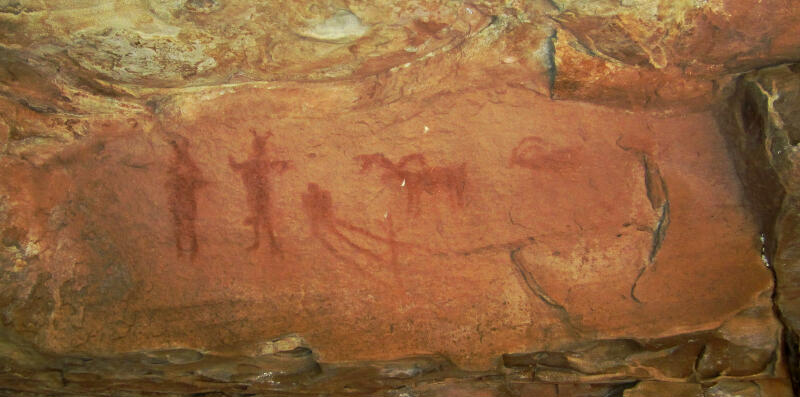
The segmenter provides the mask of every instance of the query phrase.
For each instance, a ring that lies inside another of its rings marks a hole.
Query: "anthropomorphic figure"
[[[245,220],[245,224],[252,226],[254,235],[254,242],[248,249],[254,250],[259,249],[263,230],[269,239],[271,253],[280,251],[271,216],[271,183],[270,178],[273,173],[281,173],[289,168],[289,163],[285,161],[273,161],[268,158],[266,151],[266,141],[271,136],[270,132],[265,136],[260,136],[253,132],[252,149],[248,159],[242,162],[238,162],[231,156],[229,160],[230,167],[239,174],[246,189],[247,201],[250,212],[250,216]]]
[[[203,178],[200,169],[191,157],[188,150],[188,141],[183,137],[169,142],[173,150],[173,157],[169,169],[169,175],[166,185],[169,195],[169,208],[172,215],[176,246],[179,257],[185,252],[189,252],[193,260],[199,250],[196,231],[197,207],[197,192],[208,183]]]

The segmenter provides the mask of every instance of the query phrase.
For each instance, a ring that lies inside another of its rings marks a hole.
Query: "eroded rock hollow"
[[[775,397],[794,396],[800,374],[800,65],[800,4],[791,0],[315,1],[174,0],[56,1],[0,0],[0,395],[432,396]]]

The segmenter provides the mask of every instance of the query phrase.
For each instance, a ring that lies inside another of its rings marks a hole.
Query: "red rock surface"
[[[352,2],[177,0],[48,2],[0,1],[0,388],[35,393],[260,393],[405,396],[512,396],[789,395],[787,368],[798,376],[797,229],[797,65],[758,69],[800,58],[800,7],[788,0],[736,1],[577,0],[482,2],[388,1]]]
[[[20,246],[35,244],[38,254],[14,269],[32,281],[44,273],[53,313],[35,334],[40,345],[59,351],[80,350],[97,353],[173,346],[212,347],[251,340],[264,340],[289,332],[301,334],[325,361],[387,359],[411,354],[442,353],[466,368],[488,368],[503,352],[553,349],[570,338],[656,337],[714,328],[771,288],[771,275],[761,262],[758,231],[743,206],[741,189],[712,118],[704,112],[666,119],[568,102],[553,102],[526,91],[465,90],[420,102],[406,101],[379,108],[353,108],[357,93],[334,84],[310,89],[234,90],[203,101],[185,100],[176,112],[124,121],[98,120],[89,124],[89,137],[48,158],[6,159],[3,172],[8,222],[21,231]]]

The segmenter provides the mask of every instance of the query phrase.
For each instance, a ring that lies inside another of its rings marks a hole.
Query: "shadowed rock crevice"
[[[655,225],[647,228],[651,231],[652,236],[651,245],[647,259],[647,263],[640,268],[631,286],[629,294],[632,300],[638,303],[642,303],[637,297],[635,293],[638,283],[647,270],[651,268],[655,265],[658,254],[666,238],[668,229],[671,221],[670,216],[670,200],[667,185],[658,165],[652,158],[652,156],[641,150],[621,144],[622,136],[616,142],[617,147],[625,151],[633,154],[640,158],[640,162],[643,170],[646,195],[652,209],[657,215],[657,219]]]
[[[764,255],[775,278],[775,293],[773,297],[776,307],[776,311],[786,327],[784,338],[786,344],[784,350],[797,392],[799,376],[797,340],[800,327],[798,320],[800,296],[796,287],[800,268],[797,246],[798,231],[800,222],[797,215],[800,180],[798,170],[798,148],[791,137],[800,126],[795,112],[800,101],[800,77],[790,64],[752,72],[740,77],[728,101],[719,106],[718,118],[736,160],[737,169],[742,179],[749,202],[763,229]]]
[[[654,263],[660,249],[666,237],[667,230],[670,223],[670,202],[666,183],[657,165],[648,155],[642,154],[642,161],[645,177],[645,184],[648,199],[654,211],[659,213],[658,219],[653,231],[653,243],[648,257],[650,264]]]
[[[645,184],[648,199],[654,211],[659,214],[658,219],[652,231],[652,244],[648,257],[648,265],[642,268],[638,274],[631,287],[630,294],[631,298],[638,303],[642,302],[635,296],[635,291],[638,283],[643,274],[650,268],[655,265],[657,256],[666,237],[670,222],[670,203],[666,183],[657,165],[645,154],[641,154],[643,167],[645,176]]]
[[[624,339],[586,341],[564,346],[562,350],[504,354],[499,369],[492,371],[464,371],[442,356],[433,355],[416,356],[393,360],[350,363],[323,363],[301,336],[289,335],[263,342],[224,346],[211,350],[177,348],[98,356],[52,354],[38,351],[12,332],[2,331],[2,343],[7,347],[2,364],[13,370],[0,374],[0,382],[15,381],[15,390],[36,393],[55,392],[59,394],[83,393],[100,395],[117,390],[146,394],[154,392],[187,395],[212,392],[281,395],[311,395],[333,393],[380,395],[400,389],[413,393],[422,392],[432,385],[443,388],[433,395],[445,395],[453,382],[472,389],[484,381],[495,387],[538,389],[549,385],[565,392],[577,386],[596,390],[598,396],[618,395],[643,381],[702,383],[703,388],[724,387],[731,376],[760,378],[774,374],[775,351],[732,344],[721,337],[727,332],[724,325],[718,330],[643,341]]]

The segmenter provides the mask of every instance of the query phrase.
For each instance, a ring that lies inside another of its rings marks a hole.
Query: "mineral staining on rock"
[[[0,190],[0,361],[0,386],[31,392],[107,393],[117,389],[145,393],[279,393],[385,395],[530,395],[633,396],[656,395],[788,395],[781,323],[772,311],[773,273],[777,276],[777,303],[790,347],[796,349],[798,328],[792,277],[796,240],[796,65],[755,71],[736,80],[732,74],[797,57],[797,6],[786,2],[655,1],[451,2],[265,2],[208,0],[88,1],[78,3],[17,1],[0,6]]]
[[[284,96],[261,98],[259,91],[241,90],[182,107],[185,115],[143,127],[102,127],[92,132],[93,139],[126,142],[118,145],[77,144],[74,149],[81,161],[52,163],[71,187],[61,202],[37,204],[52,206],[103,193],[115,201],[83,203],[96,220],[115,219],[114,228],[94,232],[111,242],[142,293],[109,305],[128,304],[148,320],[135,319],[120,311],[119,322],[138,324],[127,338],[107,329],[81,345],[91,351],[142,349],[161,343],[210,348],[224,332],[234,340],[296,332],[304,336],[325,361],[388,359],[419,353],[442,352],[464,368],[488,369],[496,356],[508,351],[553,349],[576,338],[655,337],[716,327],[771,287],[771,278],[760,262],[757,231],[745,213],[733,172],[708,114],[679,119],[659,119],[583,105],[552,102],[531,92],[506,93],[476,112],[474,106],[494,94],[486,89],[439,97],[413,112],[415,118],[378,132],[360,126],[358,120],[389,121],[399,112],[396,107],[345,110],[346,103],[330,109],[323,118],[303,121],[304,109],[291,106],[299,98],[321,98],[329,88],[340,94],[343,85]],[[72,232],[76,220],[71,220],[53,236],[40,236],[37,243],[58,258],[76,258],[98,249],[77,239],[70,248],[56,246],[59,236]],[[60,329],[58,321],[42,341],[52,350],[67,351],[88,331]],[[220,325],[197,323],[218,310],[204,302],[231,304]],[[151,302],[168,302],[177,317],[161,324]],[[47,211],[19,201],[11,191],[12,214]],[[46,262],[25,271],[46,273],[54,265]],[[667,188],[669,192],[669,229],[663,228]],[[30,165],[10,159],[8,165],[35,172]],[[31,182],[9,179],[5,186],[27,187]],[[51,281],[55,288],[71,279],[69,273]],[[351,333],[352,324],[362,324],[364,331]],[[57,307],[52,316],[69,315]],[[697,303],[687,308],[685,296]],[[225,298],[234,290],[239,299]],[[716,288],[704,288],[711,278]],[[574,123],[562,123],[567,114]]]
[[[347,43],[352,42],[363,36],[367,32],[369,28],[363,24],[357,16],[346,10],[338,10],[335,14],[321,22],[312,25],[298,33],[304,37],[325,42],[338,43]]]
[[[204,54],[204,47],[180,42],[172,38],[149,37],[144,33],[123,29],[108,28],[98,31],[78,32],[67,52],[72,60],[87,70],[97,73],[109,80],[123,82],[159,82],[168,84],[182,81],[195,75],[201,75],[217,66],[216,60]]]

